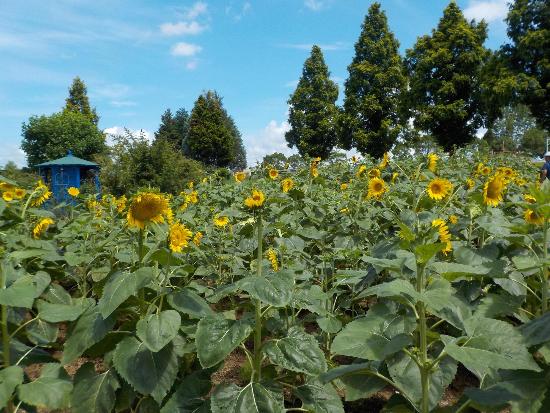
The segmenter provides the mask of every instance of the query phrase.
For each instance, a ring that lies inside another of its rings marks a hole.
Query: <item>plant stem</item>
[[[1,323],[2,337],[3,367],[4,369],[10,366],[10,339],[8,327],[8,305],[1,305]],[[4,289],[6,286],[6,280],[4,272],[0,262],[0,289]],[[6,406],[6,413],[10,413],[13,412],[13,403],[10,397]]]
[[[254,359],[252,381],[257,382],[261,381],[261,370],[262,356],[261,352],[262,338],[262,314],[261,310],[262,304],[258,298],[255,302],[255,320],[254,343]],[[257,277],[262,277],[263,237],[263,222],[261,213],[258,213],[257,218],[257,258],[256,263]]]
[[[543,314],[547,312],[548,310],[548,269],[546,265],[548,258],[548,231],[549,223],[548,219],[545,219],[543,234],[543,248],[544,262],[542,278],[542,289],[541,293],[542,299],[542,305],[541,309]]]
[[[144,254],[143,248],[144,240],[144,230],[142,227],[139,231],[138,242],[138,268],[141,268],[142,263]],[[140,300],[140,312],[143,316],[147,311],[145,300],[145,293],[144,288],[141,288],[138,293],[138,296]]]
[[[426,320],[425,307],[424,303],[420,301],[417,304],[419,339],[420,356],[419,354],[422,395],[420,413],[429,413],[429,369],[427,351],[427,324]],[[417,282],[416,289],[420,293],[424,290],[424,266],[417,263]]]

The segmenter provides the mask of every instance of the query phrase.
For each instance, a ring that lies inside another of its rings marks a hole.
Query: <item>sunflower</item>
[[[475,181],[473,179],[469,178],[467,179],[466,180],[465,185],[468,190],[472,189],[475,185]]]
[[[399,175],[399,173],[397,172],[393,172],[391,179],[391,183],[394,184],[396,180]]]
[[[204,177],[201,182],[204,184],[208,183],[208,178],[206,177]]]
[[[116,199],[115,203],[117,210],[117,212],[122,213],[126,208],[127,199],[125,195],[124,195]]]
[[[253,209],[258,208],[262,206],[265,200],[265,196],[262,191],[257,190],[253,190],[251,196],[247,197],[244,202],[245,205],[249,208]]]
[[[198,192],[196,191],[192,191],[191,193],[186,195],[186,203],[190,203],[194,204],[198,203]]]
[[[458,222],[458,217],[455,215],[450,215],[449,218],[449,222],[454,225],[455,224]]]
[[[316,163],[312,163],[310,167],[310,174],[313,178],[317,178],[319,175],[318,168]]]
[[[381,177],[381,173],[380,169],[376,168],[373,168],[368,171],[368,177],[371,179],[375,178],[379,178]]]
[[[279,265],[277,257],[277,253],[271,248],[270,247],[267,251],[267,256],[269,261],[270,261],[273,271],[278,271],[279,267]]]
[[[42,218],[36,225],[33,229],[32,234],[33,232],[33,238],[38,239],[41,235],[45,233],[49,226],[54,224],[54,223],[53,219],[49,218]]]
[[[340,209],[340,213],[344,214],[348,214],[349,213],[349,209],[347,207],[345,208]]]
[[[515,177],[516,173],[512,168],[508,167],[498,167],[496,173],[500,175],[504,178],[504,179],[507,184],[509,182]]]
[[[150,222],[160,223],[164,222],[165,218],[170,222],[172,218],[172,212],[169,205],[168,200],[164,195],[151,192],[143,192],[137,194],[133,199],[128,210],[127,217],[128,225],[142,229]]]
[[[236,182],[239,183],[243,182],[246,178],[246,176],[245,172],[241,171],[239,171],[235,173],[234,176]]]
[[[278,178],[279,174],[277,170],[272,168],[269,171],[269,175],[270,179],[275,180]]]
[[[351,159],[352,163],[354,163],[354,164],[358,162],[358,157],[354,155]]]
[[[389,156],[387,152],[386,151],[383,155],[381,163],[379,165],[379,169],[384,169],[388,166],[389,162]]]
[[[429,153],[427,157],[428,158],[427,165],[428,169],[433,172],[435,172],[437,164],[437,162],[439,159],[438,155],[433,153]]]
[[[52,193],[49,189],[42,181],[43,180],[39,180],[35,189],[34,189],[32,197],[37,197],[31,202],[31,206],[40,206],[51,197]]]
[[[285,178],[281,183],[282,191],[285,193],[289,192],[294,186],[294,181],[290,178]]]
[[[436,200],[440,200],[446,197],[452,190],[453,185],[449,180],[440,178],[435,178],[428,184],[427,188],[427,192],[430,198]]]
[[[519,186],[523,186],[527,185],[527,181],[524,178],[518,177],[515,178],[515,183]]]
[[[524,194],[523,197],[525,201],[525,202],[532,203],[530,204],[536,203],[536,198],[533,196],[529,194]]]
[[[193,238],[193,243],[197,246],[199,246],[203,237],[203,233],[199,231],[197,232],[196,232]]]
[[[222,228],[226,226],[229,222],[229,218],[226,216],[222,216],[216,215],[214,218],[214,222],[215,226]]]
[[[503,197],[503,191],[505,188],[505,183],[503,179],[498,173],[487,180],[484,186],[483,193],[483,200],[484,204],[495,207],[502,201]]]
[[[530,209],[527,209],[524,214],[524,218],[528,223],[536,225],[543,225],[544,223],[544,217],[538,213]]]
[[[347,183],[343,183],[340,185],[340,189],[343,191],[347,190],[348,186],[348,184]]]
[[[491,168],[488,166],[482,166],[482,167],[480,171],[481,174],[484,175],[489,175],[491,172]]]
[[[15,188],[15,186],[6,182],[0,182],[0,190],[3,191],[13,191]]]
[[[3,191],[2,197],[5,201],[9,202],[13,200],[14,198],[14,192],[10,191],[5,191],[4,193]]]
[[[15,190],[13,191],[15,199],[22,199],[26,194],[26,190],[22,188],[15,188]]]
[[[79,189],[75,187],[69,187],[67,190],[68,194],[72,197],[78,197],[80,193]]]
[[[367,198],[374,198],[378,199],[387,191],[387,187],[385,181],[380,178],[376,177],[369,180]]]
[[[193,181],[189,181],[187,185],[189,189],[193,189],[194,185],[194,182]]]
[[[178,222],[171,224],[169,230],[168,241],[169,247],[172,252],[176,252],[181,253],[182,249],[188,246],[189,240],[192,236],[192,232],[184,225]]]
[[[452,249],[451,238],[448,227],[444,220],[440,219],[436,219],[432,221],[432,227],[437,228],[440,242],[446,244],[442,251],[446,256]]]

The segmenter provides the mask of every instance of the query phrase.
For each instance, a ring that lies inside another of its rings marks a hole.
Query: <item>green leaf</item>
[[[190,316],[190,317],[199,319],[214,313],[206,301],[200,296],[187,287],[178,292],[168,295],[168,303],[175,309]]]
[[[234,384],[222,384],[216,387],[211,397],[211,403],[212,413],[284,413],[283,395],[281,391],[276,391],[261,384],[262,383],[253,382],[242,388],[240,388]]]
[[[292,297],[293,285],[293,281],[289,277],[283,276],[280,274],[276,274],[268,277],[261,277],[253,276],[242,279],[239,283],[240,288],[249,293],[252,297],[275,307],[284,307],[288,305]]]
[[[47,322],[40,319],[35,319],[34,321],[26,326],[27,337],[33,344],[38,345],[44,345],[55,342],[57,338],[59,330],[57,325],[51,324]]]
[[[513,296],[503,291],[502,291],[497,294],[490,293],[481,300],[475,311],[475,315],[488,318],[494,318],[500,316],[508,316],[513,314],[518,311],[524,301],[524,297],[518,296]]]
[[[19,399],[25,403],[34,406],[46,408],[51,410],[65,408],[69,407],[70,395],[73,389],[73,385],[70,381],[70,379],[61,365],[52,363],[43,366],[42,372],[40,377],[32,382],[19,385],[17,391]]]
[[[401,279],[397,279],[392,281],[376,285],[367,289],[356,298],[361,298],[375,295],[379,297],[400,297],[414,305],[420,298],[413,285],[408,281]]]
[[[98,306],[94,306],[88,308],[79,318],[65,343],[62,359],[62,364],[67,364],[73,361],[84,353],[90,347],[105,337],[108,332],[112,329],[115,323],[115,317],[109,317],[104,319],[100,313]]]
[[[296,388],[295,393],[303,402],[303,408],[316,413],[344,413],[343,406],[340,397],[331,384],[322,384],[318,382],[310,382]]]
[[[455,295],[455,290],[447,280],[440,278],[430,283],[424,291],[420,294],[420,298],[426,305],[428,310],[435,315],[445,320],[460,330],[464,330],[464,320],[471,318],[471,309]]]
[[[271,340],[264,344],[262,350],[269,358],[273,363],[291,371],[305,373],[311,375],[318,375],[326,371],[327,366],[324,353],[321,350],[315,338],[296,327],[292,327],[288,332],[287,337],[281,339]]]
[[[177,311],[173,310],[166,310],[156,314],[151,314],[138,321],[136,328],[136,334],[149,349],[154,352],[160,351],[165,346],[177,335],[181,324],[181,317]]]
[[[384,360],[387,356],[400,350],[411,343],[410,333],[414,331],[415,325],[414,317],[407,311],[403,310],[397,312],[395,303],[381,302],[373,306],[367,313],[365,317],[355,320],[348,324],[344,328],[335,338],[332,344],[331,351],[336,354],[344,355],[371,360]]]
[[[482,376],[496,369],[521,369],[538,371],[540,369],[527,350],[522,336],[514,327],[503,321],[480,317],[473,317],[465,321],[465,329],[467,336],[459,339],[446,339],[445,351],[452,357],[478,376]]]
[[[415,253],[418,263],[425,264],[432,258],[440,251],[446,246],[442,243],[434,243],[430,244],[420,245],[415,248]]]
[[[17,363],[22,366],[38,363],[47,363],[56,361],[49,352],[41,348],[35,347],[30,347],[14,338],[11,338],[9,343],[10,349],[10,363],[13,364]],[[0,351],[3,351],[2,343],[0,343]]]
[[[210,378],[212,371],[209,369],[194,372],[190,375],[184,378],[161,410],[161,413],[195,413],[202,412],[201,408],[206,412],[210,412],[209,403],[203,399],[210,392],[212,385]]]
[[[387,360],[388,369],[391,376],[394,381],[403,391],[409,400],[413,402],[419,408],[422,398],[421,378],[419,366],[407,355],[401,352],[393,356]],[[444,391],[454,378],[456,374],[457,364],[451,357],[445,357],[439,364],[437,369],[434,370],[430,376],[429,392],[430,410],[436,407],[443,394]]]
[[[319,377],[322,383],[326,383],[333,380],[338,379],[345,385],[345,401],[354,401],[363,398],[368,398],[385,387],[388,383],[375,375],[379,367],[380,363],[376,362],[366,362],[340,366],[330,370]]]
[[[152,396],[155,401],[160,404],[172,386],[176,378],[178,370],[178,364],[177,357],[172,344],[169,344],[161,350],[157,352],[151,352],[145,344],[133,337],[127,337],[117,345],[113,358],[113,363],[116,370],[134,389],[143,394]]]
[[[116,398],[115,393],[120,386],[115,374],[111,369],[97,375],[93,363],[84,363],[77,372],[74,379],[75,383],[72,398],[72,411],[75,413],[111,413],[114,407]]]
[[[2,409],[6,406],[17,386],[23,383],[23,369],[19,366],[10,366],[3,368],[0,372],[0,409]]]
[[[336,334],[341,330],[342,326],[342,322],[337,318],[330,315],[326,317],[318,317],[316,321],[322,331],[332,334]]]
[[[111,275],[104,287],[103,294],[98,303],[98,307],[103,317],[106,318],[114,311],[128,298],[133,295],[137,294],[137,292],[151,281],[153,277],[152,268],[144,267],[132,272],[117,272]]]
[[[224,360],[226,356],[239,346],[242,341],[248,337],[252,330],[251,319],[241,319],[236,321],[224,319],[220,314],[203,318],[198,323],[195,340],[197,349],[197,355],[202,366],[206,368],[214,366]]]
[[[519,330],[525,339],[526,345],[530,347],[544,343],[550,342],[550,312],[548,312],[543,315],[535,319],[531,320],[520,327],[519,326]]]
[[[50,276],[46,273],[41,271],[33,275],[26,275],[19,278],[8,287],[4,289],[0,289],[0,304],[15,307],[32,308],[35,298],[39,297],[51,281]]]
[[[90,298],[82,298],[74,300],[72,304],[65,304],[51,303],[38,299],[36,305],[39,312],[38,317],[42,320],[54,323],[66,321],[74,321],[88,308],[94,304],[94,300]]]

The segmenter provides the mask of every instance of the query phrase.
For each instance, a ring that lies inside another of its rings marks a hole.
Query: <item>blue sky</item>
[[[166,108],[176,109],[182,107],[191,110],[198,95],[204,90],[215,89],[224,99],[224,105],[242,133],[250,164],[273,151],[290,152],[284,141],[288,97],[293,91],[312,44],[320,44],[333,78],[340,85],[340,97],[362,21],[372,1],[346,0],[207,0],[202,1],[76,0],[0,0],[0,166],[11,160],[21,165],[25,164],[24,154],[20,151],[21,125],[31,115],[52,114],[63,106],[71,80],[78,75],[86,82],[91,102],[100,116],[100,128],[113,133],[124,127],[134,130],[142,129],[150,136],[158,128],[160,116]],[[381,0],[391,28],[400,42],[402,53],[413,45],[417,37],[430,32],[436,25],[448,0]],[[468,18],[485,19],[489,22],[488,47],[495,48],[506,41],[506,0],[460,0],[459,4]]]

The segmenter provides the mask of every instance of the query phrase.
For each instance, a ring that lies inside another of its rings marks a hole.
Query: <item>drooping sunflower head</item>
[[[484,186],[483,193],[483,201],[485,205],[496,207],[503,199],[503,192],[505,188],[505,184],[504,180],[501,175],[497,174],[488,179]]]
[[[216,215],[214,218],[214,225],[221,228],[225,227],[229,222],[229,218],[226,216],[222,216]]]
[[[248,208],[252,209],[261,208],[265,200],[265,196],[262,191],[254,189],[251,195],[245,199],[244,203]]]
[[[375,178],[379,178],[381,177],[381,173],[380,169],[376,168],[373,168],[368,171],[368,177],[371,179]]]
[[[312,163],[310,166],[310,174],[313,178],[317,178],[319,176],[319,172],[317,167],[317,163]]]
[[[536,198],[530,194],[524,194],[523,197],[525,201],[531,204],[537,203],[536,202]]]
[[[54,223],[53,219],[49,218],[42,218],[36,225],[33,229],[32,234],[33,234],[33,238],[38,239],[45,233],[49,226],[53,225]]]
[[[475,181],[473,179],[469,178],[467,178],[465,183],[466,189],[470,190],[471,189],[475,186]]]
[[[45,202],[51,197],[52,193],[49,189],[42,181],[42,180],[37,181],[37,185],[34,190],[32,196],[33,196],[33,200],[31,201],[31,205],[34,206],[40,206]]]
[[[442,251],[446,256],[452,249],[451,238],[448,227],[445,221],[439,218],[432,221],[432,227],[437,228],[438,234],[439,239],[441,243],[446,244]]]
[[[277,259],[277,254],[273,248],[269,248],[267,251],[267,257],[271,264],[273,271],[277,272],[279,268],[278,257]]]
[[[430,171],[435,172],[437,165],[437,161],[439,160],[439,156],[437,154],[431,153],[427,155],[427,166]]]
[[[199,231],[197,231],[194,236],[193,239],[193,243],[197,246],[199,246],[203,237],[203,233]]]
[[[279,174],[277,170],[273,168],[271,168],[268,173],[270,179],[274,180],[278,178]]]
[[[387,190],[387,186],[384,180],[380,178],[376,177],[369,180],[367,198],[374,198],[379,199]]]
[[[184,225],[178,222],[176,222],[170,225],[168,240],[169,247],[172,252],[181,252],[183,248],[188,246],[189,241],[193,233]]]
[[[436,200],[440,200],[446,197],[452,190],[453,185],[449,180],[440,178],[435,178],[428,184],[427,188],[427,192],[430,198]]]
[[[289,192],[294,186],[294,181],[290,178],[285,178],[281,183],[282,191],[285,193]]]
[[[140,192],[133,198],[128,210],[127,217],[128,226],[136,227],[142,229],[151,222],[160,223],[164,222],[165,218],[170,221],[172,217],[172,212],[169,205],[168,199],[162,194],[151,192]]]
[[[356,173],[356,177],[359,178],[361,178],[367,174],[367,169],[366,165],[360,165]]]
[[[391,183],[394,184],[396,180],[399,175],[399,173],[397,172],[393,172],[392,175],[391,179]]]
[[[80,193],[80,190],[78,188],[74,187],[70,187],[67,189],[67,193],[72,197],[78,197]]]
[[[245,172],[241,171],[237,171],[239,172],[235,172],[234,177],[236,182],[239,183],[243,182],[246,178],[246,176]]]
[[[389,162],[389,156],[387,152],[386,151],[383,155],[382,159],[379,165],[379,169],[384,169],[388,166]]]
[[[531,209],[527,209],[524,214],[524,217],[525,221],[531,224],[536,225],[543,225],[544,223],[544,218],[542,215]]]

